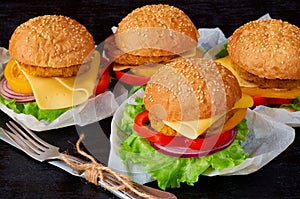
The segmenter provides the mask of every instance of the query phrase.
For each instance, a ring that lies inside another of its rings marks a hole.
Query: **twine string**
[[[134,187],[133,183],[129,177],[125,175],[116,172],[108,167],[105,166],[95,160],[95,158],[80,149],[80,144],[84,137],[84,136],[82,133],[76,143],[76,149],[80,155],[90,160],[91,161],[84,164],[75,162],[67,158],[66,154],[62,154],[62,160],[67,164],[73,168],[80,171],[85,171],[85,176],[87,181],[92,183],[96,185],[99,185],[99,181],[100,181],[102,186],[106,189],[111,190],[123,190],[123,192],[126,188],[130,190],[136,194],[142,197],[150,199],[155,199],[156,197],[150,195],[142,192],[138,190]],[[116,179],[119,185],[112,185],[104,179],[107,175],[112,177],[112,178]]]

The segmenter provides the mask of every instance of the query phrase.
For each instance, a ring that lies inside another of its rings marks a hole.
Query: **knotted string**
[[[153,199],[156,198],[152,196],[145,193],[143,193],[134,188],[133,184],[130,178],[129,177],[122,174],[116,172],[108,167],[105,166],[100,163],[99,163],[90,155],[80,149],[80,144],[84,137],[84,136],[85,135],[81,134],[76,144],[76,148],[78,152],[78,153],[90,160],[91,161],[84,164],[78,163],[77,163],[68,159],[66,155],[62,154],[62,160],[67,164],[73,168],[80,171],[85,171],[86,180],[96,185],[99,185],[98,181],[100,181],[102,186],[107,189],[110,190],[123,190],[123,192],[126,188],[138,195],[145,198]],[[105,173],[108,173],[113,177],[118,180],[118,181],[120,185],[119,186],[113,185],[108,184],[104,179],[105,177]]]

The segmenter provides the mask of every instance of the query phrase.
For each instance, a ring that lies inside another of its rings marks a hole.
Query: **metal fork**
[[[59,151],[59,148],[48,143],[42,140],[29,129],[22,124],[21,123],[19,124],[27,133],[20,129],[16,124],[11,121],[10,121],[5,125],[17,136],[12,136],[9,132],[5,131],[5,134],[16,144],[28,155],[34,159],[40,161],[40,162],[57,159],[62,160],[62,155]],[[73,156],[65,154],[69,160],[82,164],[86,163],[87,162],[83,160],[74,156]]]
[[[2,128],[4,134],[8,137],[22,150],[31,157],[41,162],[53,160],[57,159],[62,160],[62,155],[59,151],[59,148],[48,143],[42,140],[29,129],[22,124],[18,124],[26,131],[24,131],[11,121],[5,124],[14,134]],[[153,198],[164,198],[175,199],[177,198],[174,194],[164,191],[153,188],[132,182],[135,189],[141,192],[149,195]],[[143,198],[130,190],[123,191],[121,190],[108,190],[113,194],[121,198],[128,199]],[[109,173],[105,173],[105,177],[106,183],[112,186],[118,186],[122,184],[116,179]],[[79,164],[83,164],[88,162],[74,156],[64,154],[68,159]],[[78,170],[77,176],[85,177],[83,172],[83,175],[79,175],[80,173]],[[102,182],[98,181],[99,185],[102,186]]]

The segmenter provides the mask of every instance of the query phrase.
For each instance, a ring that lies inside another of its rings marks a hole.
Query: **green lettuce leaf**
[[[221,151],[205,157],[197,158],[178,158],[165,155],[157,151],[153,148],[148,140],[141,137],[135,132],[134,132],[123,142],[119,152],[120,157],[125,164],[141,164],[144,168],[157,182],[159,187],[164,190],[167,188],[180,188],[180,183],[185,183],[189,185],[192,185],[198,181],[198,177],[205,172],[208,168],[219,170],[235,166],[239,164],[248,157],[241,145],[241,141],[238,137],[243,137],[244,132],[237,131],[239,135],[230,146]],[[242,126],[246,122],[244,119]]]
[[[131,96],[132,95],[137,91],[141,89],[145,90],[146,86],[133,86],[130,90],[128,96]]]
[[[126,105],[126,107],[123,120],[121,121],[122,131],[130,135],[122,144],[119,150],[119,154],[125,165],[130,169],[129,165],[133,163],[142,165],[145,170],[157,181],[159,187],[164,190],[167,188],[179,188],[181,183],[185,183],[191,185],[198,181],[199,176],[209,169],[221,170],[225,168],[229,168],[239,164],[248,157],[241,145],[241,142],[245,140],[249,130],[248,129],[245,119],[237,126],[238,130],[236,138],[230,146],[223,150],[208,156],[197,158],[178,158],[165,155],[157,151],[153,148],[148,140],[141,137],[132,129],[134,117],[140,112],[144,110],[141,98],[136,98],[137,105]]]
[[[4,104],[6,106],[11,109],[15,112],[19,114],[19,113],[23,113],[27,115],[32,115],[39,120],[44,120],[50,122],[54,121],[56,119],[65,112],[70,109],[72,109],[70,107],[68,108],[53,110],[42,110],[38,107],[36,102],[18,103],[16,103],[16,100],[8,100],[0,96],[0,103]]]
[[[135,105],[133,104],[126,104],[124,114],[121,122],[121,126],[122,132],[127,132],[127,134],[131,134],[132,132],[134,121],[134,120],[138,113],[139,113],[145,110],[143,98],[137,97],[135,99]],[[136,92],[140,89],[141,89],[145,90],[145,86],[133,86],[129,92],[129,96],[133,95]]]
[[[279,107],[282,108],[291,108],[297,111],[300,111],[300,96],[297,96],[293,102],[289,104],[283,104]]]
[[[145,110],[143,98],[136,97],[135,99],[136,105],[130,104],[126,104],[125,109],[125,111],[121,122],[121,126],[122,132],[128,132],[129,134],[132,132],[135,116],[136,118],[137,114]]]
[[[218,59],[224,57],[228,55],[228,51],[227,50],[228,45],[226,42],[223,46],[223,49],[221,50],[215,55],[215,59]]]

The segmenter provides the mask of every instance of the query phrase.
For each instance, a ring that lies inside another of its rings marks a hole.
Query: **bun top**
[[[161,67],[151,78],[146,87],[144,98],[144,104],[149,113],[150,122],[154,121],[158,122],[162,120],[175,121],[185,121],[202,119],[211,117],[218,114],[224,113],[228,110],[234,107],[235,103],[241,98],[242,93],[237,80],[233,74],[226,68],[220,64],[203,58],[191,58],[187,59],[181,58],[173,61]]]
[[[235,30],[228,43],[228,51],[231,58],[232,62],[236,64],[243,69],[261,78],[274,79],[300,79],[300,29],[296,26],[284,21],[273,19],[269,20],[258,20],[249,22]]]
[[[135,9],[129,14],[118,24],[118,28],[116,32],[116,44],[123,52],[133,54],[139,56],[167,56],[181,51],[183,52],[192,48],[192,47],[196,47],[198,40],[199,34],[195,26],[189,17],[181,10],[173,6],[160,4],[156,5],[148,5]]]
[[[78,22],[68,17],[55,15],[45,15],[43,16],[36,17],[29,20],[17,27],[12,36],[9,43],[9,52],[11,56],[19,62],[28,65],[43,67],[51,67],[58,68],[81,64],[87,61],[87,58],[94,49],[94,41],[92,36],[85,27]]]

